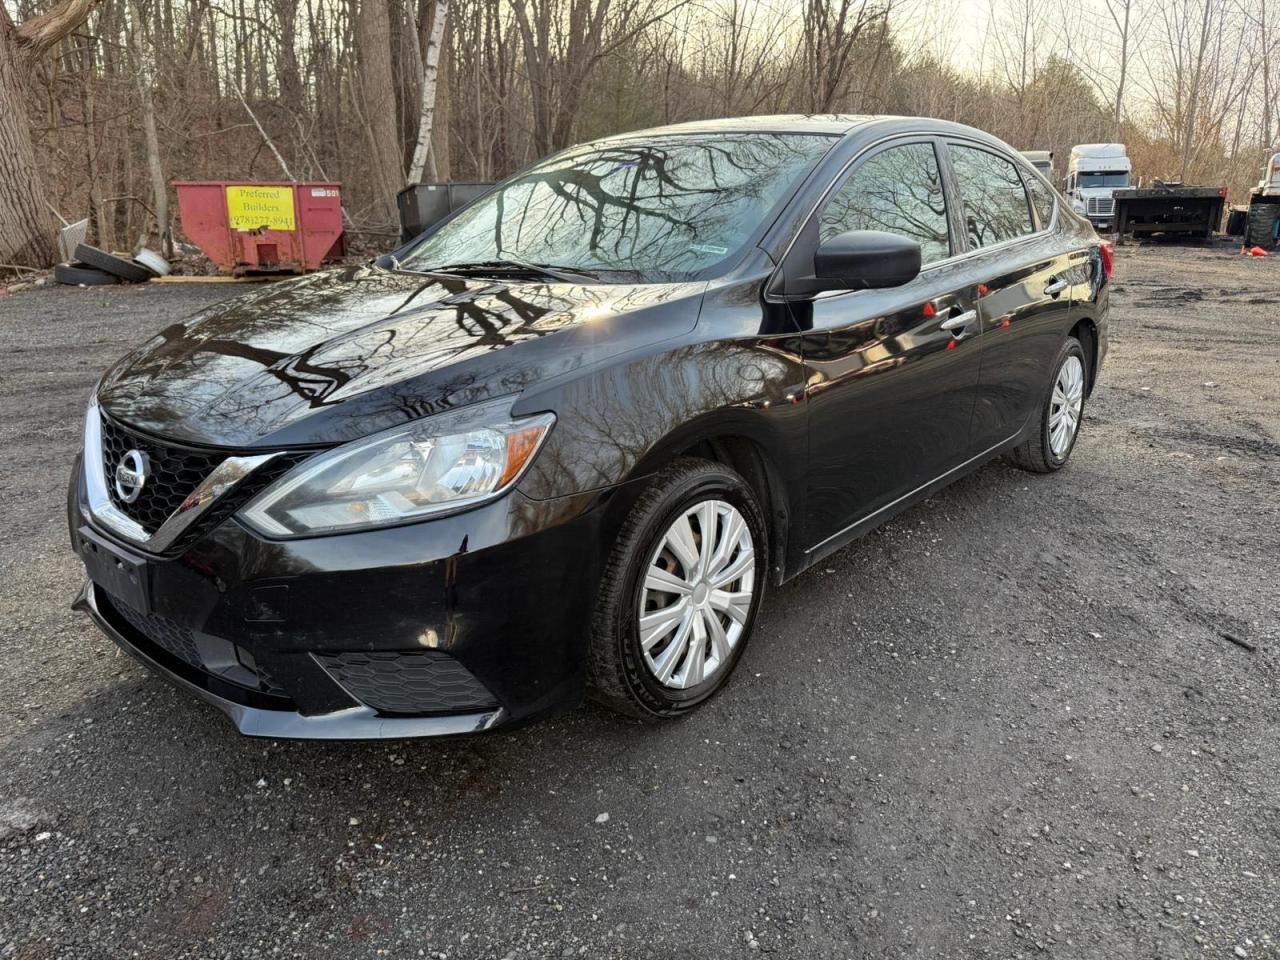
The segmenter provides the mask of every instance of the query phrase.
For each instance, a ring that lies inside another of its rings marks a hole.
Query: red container
[[[317,182],[213,182],[175,182],[183,233],[225,272],[240,274],[255,272],[303,272],[318,269],[323,262],[343,255],[343,227],[340,184]]]

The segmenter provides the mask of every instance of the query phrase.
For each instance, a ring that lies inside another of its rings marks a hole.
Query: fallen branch
[[[1249,652],[1254,653],[1257,651],[1256,645],[1231,633],[1224,631],[1219,631],[1220,636],[1235,645]]]

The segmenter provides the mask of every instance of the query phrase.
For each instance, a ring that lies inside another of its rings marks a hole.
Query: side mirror
[[[918,242],[907,237],[880,231],[855,230],[842,233],[820,244],[814,255],[814,272],[819,289],[860,289],[896,287],[908,283],[919,274],[921,267],[921,248]]]

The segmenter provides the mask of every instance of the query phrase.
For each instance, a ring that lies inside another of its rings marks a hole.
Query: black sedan
[[[167,327],[108,371],[94,392],[68,497],[71,538],[89,573],[79,604],[124,650],[229,714],[244,734],[289,737],[401,737],[486,731],[574,707],[587,695],[640,718],[676,717],[703,703],[725,684],[744,652],[766,591],[953,480],[1001,454],[1028,470],[1049,474],[1066,464],[1105,351],[1111,251],[1016,151],[981,131],[932,119],[786,116],[685,124],[601,140],[564,151],[514,176],[400,250],[368,264],[277,284]]]

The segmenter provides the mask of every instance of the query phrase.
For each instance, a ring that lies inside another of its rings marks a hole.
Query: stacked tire
[[[147,257],[145,262],[115,256],[91,245],[80,243],[74,250],[74,261],[55,265],[54,276],[58,283],[81,286],[102,286],[120,283],[144,283],[167,272],[164,260],[153,254]]]

